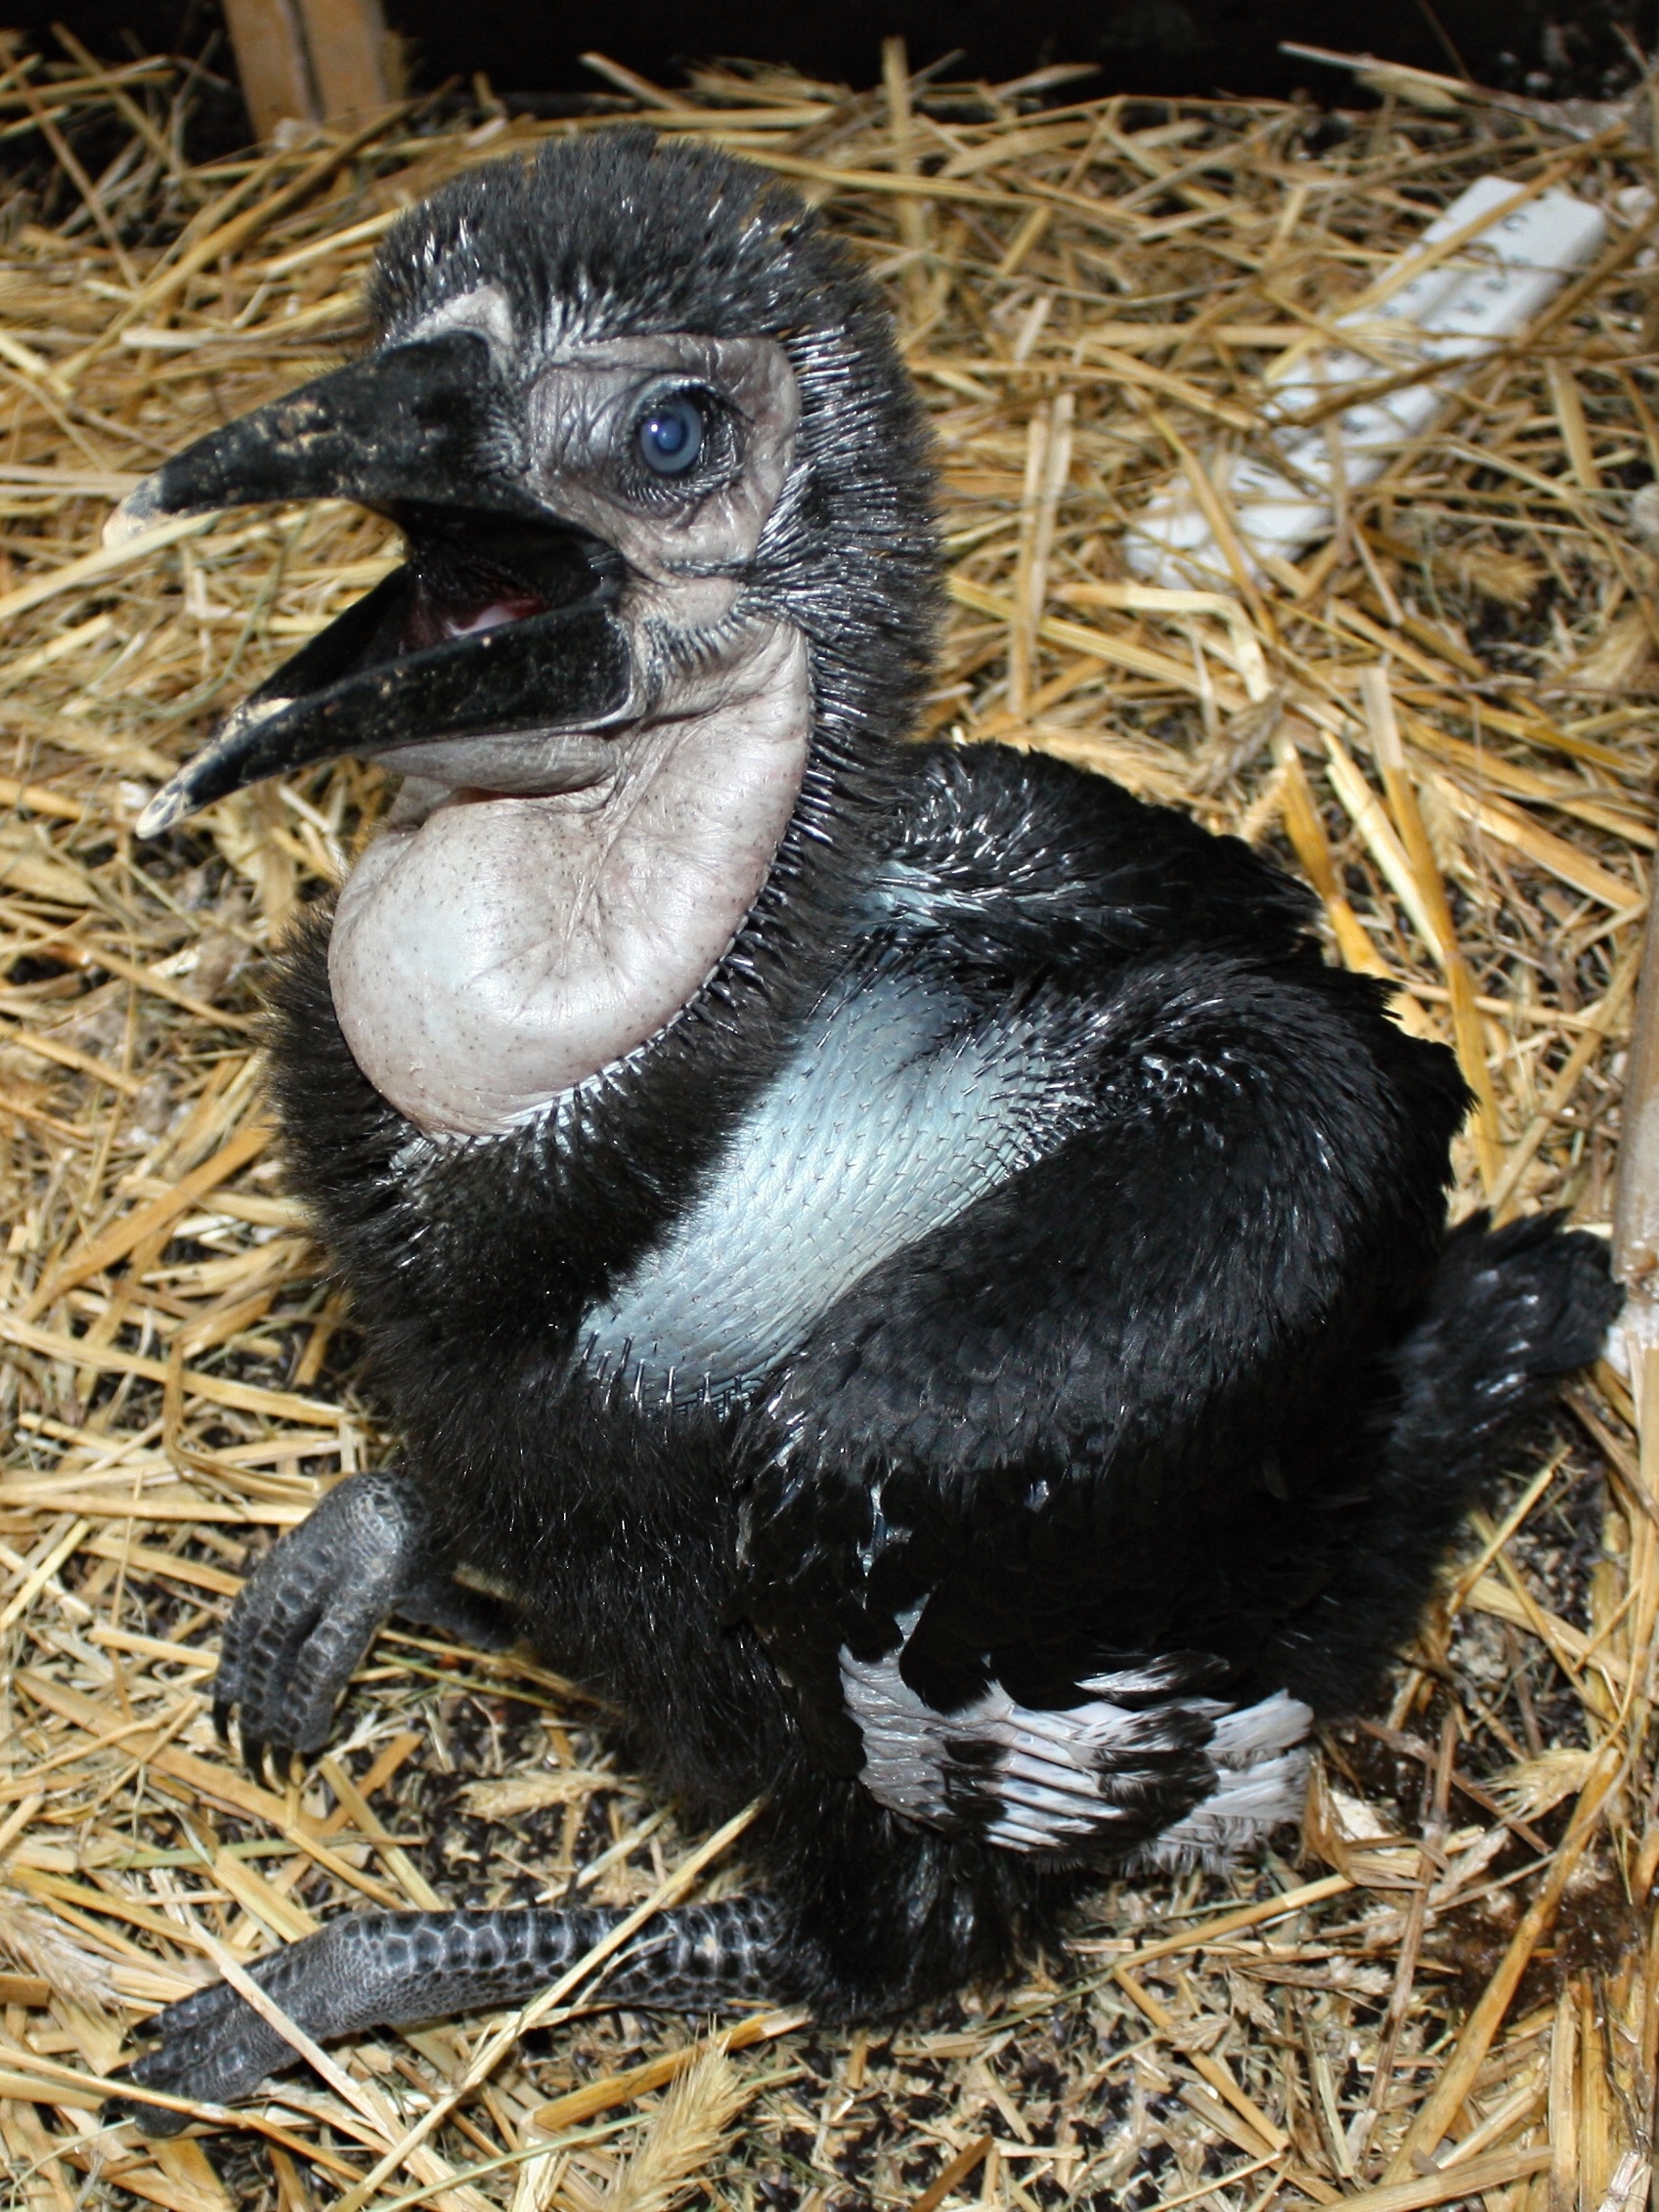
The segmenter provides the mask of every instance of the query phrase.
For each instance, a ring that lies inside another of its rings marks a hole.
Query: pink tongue
[[[495,602],[462,619],[447,615],[441,618],[443,633],[450,638],[474,634],[522,620],[542,610],[542,602],[533,598],[512,598]]]

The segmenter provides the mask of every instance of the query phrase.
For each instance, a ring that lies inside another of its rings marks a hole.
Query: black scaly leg
[[[625,1917],[620,1909],[537,1907],[502,1910],[351,1914],[255,1963],[251,1974],[290,2018],[315,2040],[526,2002],[556,1980]],[[764,1896],[740,1896],[663,1912],[627,1945],[593,1984],[593,2000],[606,2006],[700,2012],[735,2002],[778,1998],[775,1912]],[[290,2046],[228,1985],[220,1982],[165,2009],[148,2024],[160,2046],[133,2062],[127,2077],[152,2089],[222,2104],[247,2096],[270,2074],[295,2062]],[[172,2134],[187,2123],[182,2115],[135,2103],[130,2114],[148,2134]]]

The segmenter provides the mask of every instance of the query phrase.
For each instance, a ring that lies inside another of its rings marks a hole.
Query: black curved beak
[[[318,498],[343,498],[389,516],[405,531],[411,558],[307,645],[228,717],[210,745],[152,799],[136,827],[153,837],[210,802],[255,781],[342,756],[452,737],[595,727],[622,715],[633,691],[633,654],[617,610],[626,568],[613,547],[554,516],[505,473],[512,428],[481,335],[460,331],[371,355],[202,438],[143,482],[110,518],[105,541],[117,543],[164,515]]]

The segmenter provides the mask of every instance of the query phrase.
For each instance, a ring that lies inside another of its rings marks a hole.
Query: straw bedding
[[[343,2048],[240,2118],[159,2146],[98,2125],[98,2081],[148,2010],[341,1909],[582,1893],[645,1905],[699,1843],[611,1763],[602,1714],[537,1667],[388,1631],[364,1665],[328,1757],[284,1796],[254,1787],[213,1740],[204,1700],[220,1623],[245,1566],[336,1477],[393,1449],[356,1382],[353,1326],[284,1189],[262,1113],[257,1031],[264,954],[374,819],[382,788],[352,763],[228,800],[162,846],[134,846],[142,801],[226,708],[392,562],[386,528],[337,505],[181,524],[161,552],[100,552],[108,502],[193,433],[329,366],[360,339],[359,285],[393,211],[464,164],[633,110],[769,161],[816,201],[890,288],[943,465],[954,619],[928,719],[964,740],[1043,747],[1279,851],[1324,897],[1332,956],[1387,975],[1408,1026],[1457,1040],[1483,1103],[1459,1154],[1459,1207],[1560,1204],[1606,1223],[1653,826],[1659,328],[1650,105],[1587,117],[1505,109],[1395,72],[1371,109],[1080,99],[1062,81],[979,91],[904,79],[857,97],[772,72],[711,69],[672,96],[610,74],[611,106],[568,124],[433,105],[242,160],[187,167],[178,121],[191,85],[170,64],[107,75],[8,53],[0,125],[39,157],[0,243],[0,1202],[6,1456],[0,1482],[0,2124],[12,2201],[25,2207],[403,2204],[624,2207],[1096,2203],[1253,2211],[1359,2197],[1374,2212],[1481,2198],[1491,2212],[1616,2212],[1645,2195],[1656,2017],[1647,1902],[1659,1856],[1647,1730],[1659,1576],[1652,1475],[1616,1377],[1580,1388],[1466,1540],[1385,1715],[1328,1744],[1299,1858],[1268,1854],[1222,1880],[1108,1885],[1070,1955],[893,2032],[843,2038],[769,2017],[718,2045],[692,2024],[590,2017],[515,2037],[478,2019]],[[1610,212],[1602,260],[1343,513],[1332,542],[1241,599],[1172,604],[1127,590],[1119,531],[1156,485],[1250,436],[1268,363],[1361,290],[1473,176],[1560,180]],[[741,1840],[689,1872],[715,1888],[741,1880]]]

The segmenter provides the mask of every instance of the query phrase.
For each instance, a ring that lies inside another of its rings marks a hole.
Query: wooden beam
[[[237,61],[239,77],[256,137],[265,140],[284,118],[308,123],[320,120],[300,22],[289,0],[225,0],[225,14]]]
[[[306,123],[359,119],[388,104],[387,32],[380,0],[224,0],[242,91],[256,136],[266,140],[284,119]]]
[[[386,66],[387,32],[380,0],[297,0],[322,115],[330,122],[348,117],[361,118],[389,103],[391,95]]]

